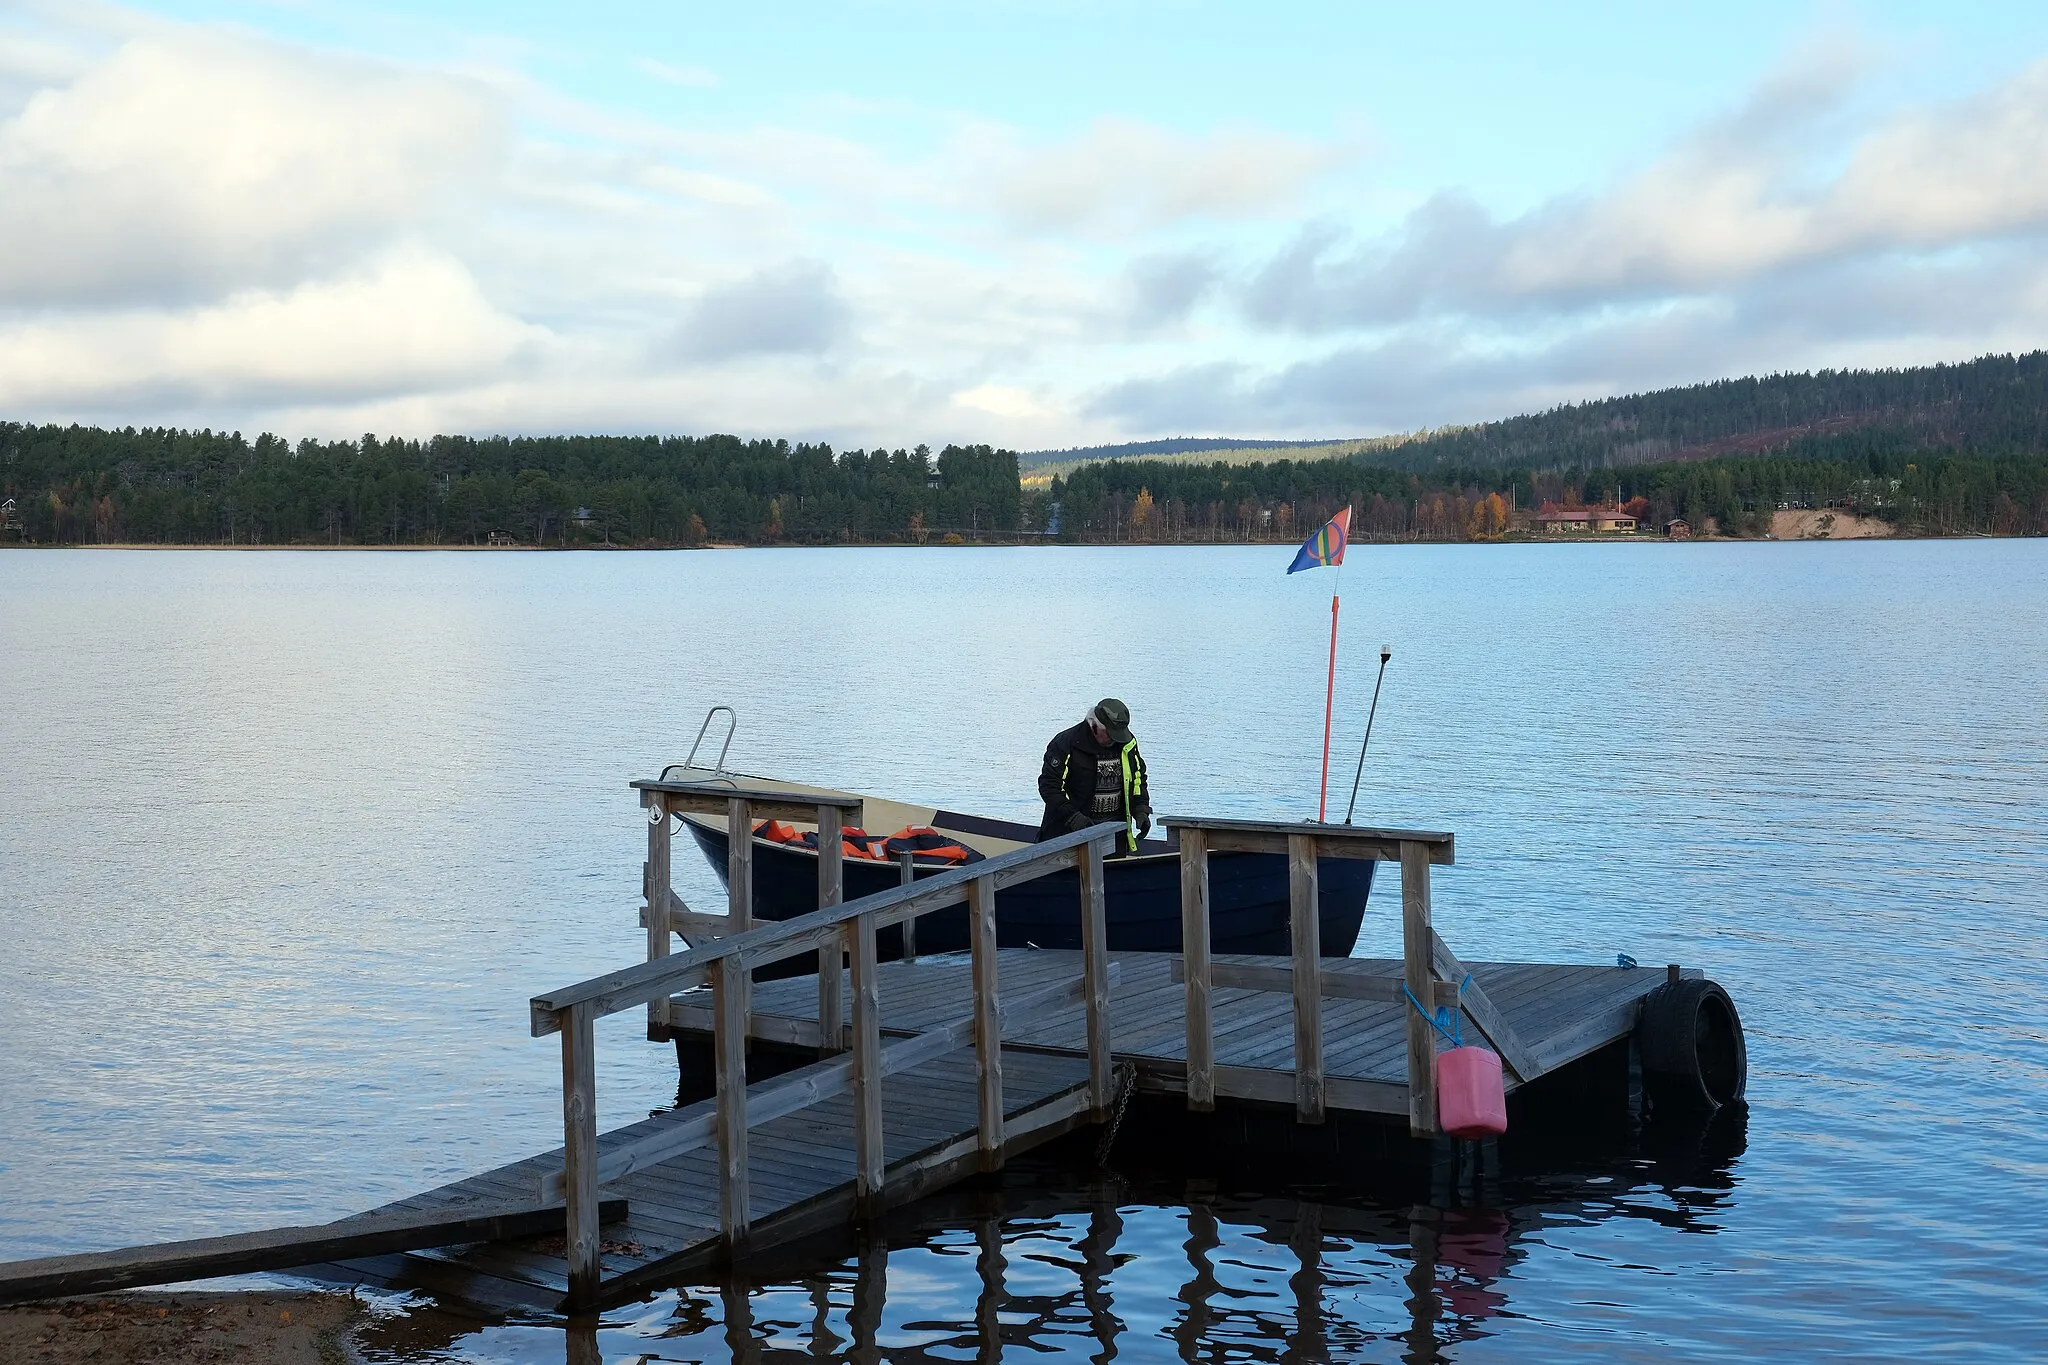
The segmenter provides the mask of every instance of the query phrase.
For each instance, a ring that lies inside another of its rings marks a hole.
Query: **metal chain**
[[[1119,1063],[1113,1073],[1115,1096],[1112,1105],[1112,1112],[1104,1133],[1097,1146],[1095,1157],[1098,1167],[1107,1168],[1109,1157],[1131,1098],[1136,1090],[1137,1072],[1132,1063]]]

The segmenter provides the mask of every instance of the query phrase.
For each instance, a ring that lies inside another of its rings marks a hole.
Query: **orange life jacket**
[[[887,838],[884,844],[886,856],[897,857],[906,852],[911,853],[915,861],[956,865],[983,860],[983,855],[927,826],[907,826]]]

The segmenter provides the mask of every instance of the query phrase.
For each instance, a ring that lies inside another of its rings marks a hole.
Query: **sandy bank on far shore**
[[[233,1361],[264,1365],[348,1365],[357,1358],[350,1344],[351,1330],[366,1319],[364,1305],[344,1292],[133,1292],[0,1309],[0,1360],[12,1365],[127,1365],[131,1362],[182,1365]]]
[[[1826,510],[1779,510],[1771,515],[1771,536],[1777,540],[1891,538],[1896,533],[1892,524],[1876,517],[1863,517],[1846,511]]]

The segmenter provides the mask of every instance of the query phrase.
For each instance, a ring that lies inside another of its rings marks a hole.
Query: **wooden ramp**
[[[602,1228],[603,1303],[628,1300],[725,1255],[720,1224],[718,1151],[700,1147],[607,1184],[604,1195],[625,1200],[625,1215]],[[753,1128],[748,1168],[753,1224],[747,1244],[751,1251],[847,1222],[854,1217],[854,1108],[844,1094]],[[560,1210],[546,1236],[332,1262],[299,1271],[317,1278],[418,1289],[480,1305],[557,1311],[570,1289]],[[974,1059],[971,1050],[889,1076],[882,1081],[888,1205],[903,1202],[978,1170],[978,1109]],[[1087,1116],[1087,1074],[1084,1060],[1019,1052],[1004,1056],[1005,1156],[1067,1133]],[[545,1176],[562,1168],[563,1151],[558,1149],[385,1206],[377,1214],[424,1212],[469,1201],[532,1196]],[[704,1106],[694,1104],[599,1136],[600,1156],[684,1124]]]

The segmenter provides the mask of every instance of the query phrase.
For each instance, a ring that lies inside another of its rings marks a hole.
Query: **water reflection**
[[[1342,1180],[1303,1165],[1320,1183],[1277,1194],[1246,1193],[1209,1174],[1134,1167],[1122,1176],[1088,1170],[1073,1151],[1022,1162],[988,1183],[931,1197],[860,1234],[783,1250],[718,1283],[687,1285],[595,1320],[560,1324],[464,1324],[443,1317],[437,1333],[425,1314],[381,1328],[365,1343],[369,1360],[613,1361],[794,1362],[992,1362],[1017,1358],[1172,1359],[1188,1362],[1454,1361],[1465,1344],[1531,1328],[1528,1264],[1543,1257],[1537,1284],[1556,1279],[1561,1234],[1604,1225],[1712,1232],[1735,1190],[1743,1121],[1739,1114],[1681,1141],[1646,1142],[1623,1160],[1574,1171],[1492,1172],[1503,1197],[1490,1205],[1463,1195],[1412,1203],[1400,1197],[1418,1178],[1426,1185],[1447,1166]],[[1485,1176],[1490,1164],[1469,1149],[1449,1165]]]

